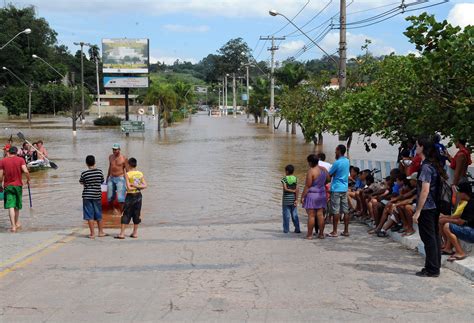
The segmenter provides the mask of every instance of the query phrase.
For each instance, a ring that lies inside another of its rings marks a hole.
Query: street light
[[[275,16],[279,15],[283,17],[284,18],[297,29],[307,38],[316,46],[322,51],[338,66],[339,64],[333,57],[322,48],[300,28],[295,24],[294,24],[292,20],[291,20],[283,14],[276,11],[276,10],[273,9],[269,11],[269,13],[271,16]]]
[[[22,31],[17,34],[12,38],[5,44],[1,47],[0,46],[0,50],[2,50],[4,48],[16,38],[20,35],[23,34],[29,34],[31,33],[31,29],[30,28],[26,28],[26,29]]]
[[[31,54],[34,59],[39,59],[53,70],[64,79],[66,80],[66,85],[71,85],[73,97],[72,100],[72,127],[73,135],[75,138],[76,134],[76,128],[77,130],[76,123],[77,120],[74,96],[74,87],[71,81],[62,74],[55,68],[50,64],[42,58],[35,54]]]
[[[28,88],[28,120],[30,124],[31,122],[31,106],[32,102],[31,98],[32,94],[32,85],[31,81],[29,85],[19,77],[12,71],[6,67],[4,66],[3,65],[2,69],[8,72],[14,76],[18,81]]]
[[[74,42],[74,45],[79,46],[80,46],[81,50],[81,99],[82,105],[81,118],[83,125],[85,122],[85,110],[84,91],[84,73],[83,54],[83,47],[84,45],[90,47],[93,45],[89,43],[79,42]]]
[[[59,75],[69,83],[69,81],[66,77],[66,76],[62,74],[55,68],[50,64],[42,58],[36,55],[37,54],[32,54],[32,58],[41,60],[41,61],[47,65]]]

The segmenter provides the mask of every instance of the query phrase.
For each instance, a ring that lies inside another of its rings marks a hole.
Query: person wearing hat
[[[116,197],[120,206],[120,214],[123,209],[123,203],[125,202],[126,188],[125,176],[127,169],[127,158],[121,153],[120,144],[116,143],[112,147],[112,153],[109,157],[109,167],[107,177],[107,196],[109,205],[112,207],[114,201]]]
[[[22,208],[22,189],[23,185],[22,176],[23,172],[26,176],[28,185],[30,181],[30,176],[24,159],[17,156],[18,151],[16,147],[13,146],[8,149],[6,157],[0,161],[0,181],[3,181],[4,189],[4,208],[8,210],[11,223],[11,232],[16,232],[21,226],[19,219],[19,213]]]
[[[450,219],[450,221],[444,224],[443,231],[447,238],[447,242],[444,249],[442,250],[444,254],[449,254],[450,256],[447,260],[451,262],[465,259],[467,256],[461,245],[459,239],[470,243],[474,243],[474,200],[472,197],[472,189],[471,184],[467,182],[464,182],[458,185],[458,192],[462,200],[467,201],[467,203],[462,213],[459,218]],[[454,247],[454,252],[451,251]]]

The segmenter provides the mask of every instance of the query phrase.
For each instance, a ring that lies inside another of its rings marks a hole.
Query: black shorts
[[[124,206],[123,214],[121,218],[121,224],[129,224],[132,219],[134,224],[139,224],[141,221],[140,216],[142,204],[142,193],[137,193],[131,194],[127,194],[125,199]]]

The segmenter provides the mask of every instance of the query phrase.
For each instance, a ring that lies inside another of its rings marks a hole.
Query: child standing
[[[286,176],[281,179],[281,182],[283,186],[282,211],[283,219],[283,232],[288,234],[289,230],[289,225],[290,215],[292,221],[295,228],[295,233],[301,233],[299,224],[299,220],[297,212],[297,204],[299,192],[297,185],[297,177],[293,175],[294,171],[294,165],[286,165],[285,170]]]
[[[125,239],[125,229],[132,219],[133,221],[133,231],[130,237],[133,238],[138,238],[137,232],[139,223],[141,222],[140,215],[142,203],[142,197],[141,190],[147,188],[147,184],[144,177],[143,173],[137,170],[136,171],[137,164],[137,160],[131,157],[128,161],[129,170],[126,174],[126,182],[127,194],[125,200],[123,214],[121,218],[121,230],[119,235],[114,238],[119,239]]]
[[[98,236],[103,237],[107,235],[103,231],[102,217],[101,190],[101,185],[104,181],[103,172],[95,167],[95,157],[89,154],[86,158],[86,163],[88,170],[82,172],[80,178],[79,183],[84,186],[82,194],[83,202],[83,219],[88,222],[90,232],[89,239],[95,239],[94,226],[94,221],[97,222],[99,232]]]

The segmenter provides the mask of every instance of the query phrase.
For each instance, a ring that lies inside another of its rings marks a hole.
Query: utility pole
[[[235,119],[237,116],[237,110],[236,93],[236,80],[235,73],[233,73],[233,115]]]
[[[274,87],[275,83],[274,72],[274,66],[275,64],[274,59],[275,51],[279,49],[279,47],[275,45],[275,40],[285,40],[285,37],[280,37],[269,36],[265,37],[260,37],[260,40],[271,40],[271,47],[267,49],[272,52],[271,53],[271,78],[270,99],[270,108],[268,114],[269,119],[270,121],[269,125],[271,126],[272,130],[273,133],[274,131],[274,124],[273,120],[275,108],[274,105]]]
[[[81,120],[84,125],[85,122],[85,108],[84,89],[84,75],[83,50],[84,45],[91,47],[92,45],[88,43],[82,42],[74,42],[74,45],[79,45],[81,49],[81,101],[82,105],[81,114]]]
[[[345,91],[346,85],[346,52],[347,48],[346,37],[346,0],[340,0],[340,31],[339,54],[339,72],[338,79],[340,93],[341,92]]]
[[[75,103],[75,72],[70,72],[70,78],[71,78],[70,82],[72,90],[72,124],[73,136],[75,137],[77,133],[77,111]]]
[[[228,74],[225,74],[225,79],[224,84],[225,82],[224,89],[224,95],[225,99],[224,108],[224,115],[227,115],[227,105],[228,99],[227,94],[228,96],[228,87],[227,78]]]
[[[99,74],[99,58],[97,57],[95,58],[96,70],[96,76],[97,94],[97,101],[98,113],[99,119],[101,116],[101,102],[100,93]]]
[[[246,64],[246,88],[247,98],[246,105],[247,115],[247,119],[249,119],[249,102],[250,98],[249,85],[249,69],[250,65],[248,64]]]

